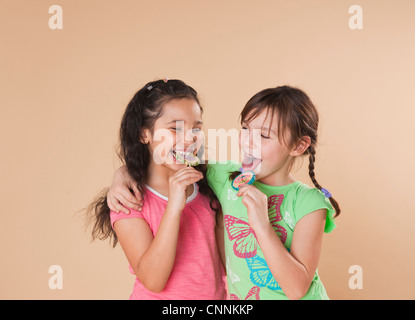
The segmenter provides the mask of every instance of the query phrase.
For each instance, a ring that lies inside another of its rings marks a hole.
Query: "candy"
[[[173,154],[177,161],[182,163],[186,165],[187,166],[196,166],[200,163],[200,159],[192,153],[191,152],[177,151],[173,151]]]
[[[239,191],[240,187],[246,184],[251,185],[255,180],[255,175],[253,171],[247,171],[243,172],[233,179],[232,184],[231,183],[232,188],[238,191]]]

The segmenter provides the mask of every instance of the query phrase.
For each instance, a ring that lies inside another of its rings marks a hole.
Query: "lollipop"
[[[239,191],[240,187],[246,184],[251,185],[255,180],[255,175],[253,171],[244,171],[243,168],[239,168],[241,169],[239,170],[243,172],[236,177],[235,177],[231,185],[234,190]]]
[[[173,154],[177,161],[182,163],[186,165],[187,166],[197,166],[200,162],[199,158],[192,153],[191,152],[177,151],[173,151]]]

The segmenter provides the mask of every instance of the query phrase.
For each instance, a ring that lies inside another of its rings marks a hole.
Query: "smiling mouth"
[[[191,152],[182,151],[176,150],[171,150],[171,152],[174,158],[179,162],[186,165],[187,166],[196,166],[200,163],[200,159],[194,154],[196,153],[197,155],[197,151],[196,149],[193,153]]]

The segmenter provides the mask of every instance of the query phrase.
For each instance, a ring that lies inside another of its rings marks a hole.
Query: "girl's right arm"
[[[140,218],[121,219],[114,222],[114,228],[120,244],[126,256],[129,263],[140,282],[149,290],[157,293],[162,291],[170,275],[174,262],[177,240],[178,228],[180,219],[178,213],[168,209],[166,209],[158,230],[154,238],[150,228],[145,220]]]
[[[145,220],[140,218],[120,219],[114,223],[114,229],[126,256],[137,277],[144,286],[151,291],[156,292],[162,291],[169,277],[174,264],[180,221],[181,212],[185,206],[186,196],[186,188],[193,183],[201,179],[203,175],[191,167],[187,167],[180,170],[169,179],[169,200],[165,211],[162,218],[157,232],[154,238],[150,229]]]

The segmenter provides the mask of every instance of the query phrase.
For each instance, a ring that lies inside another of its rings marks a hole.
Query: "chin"
[[[255,180],[259,180],[264,178],[272,174],[272,171],[271,173],[269,169],[268,171],[266,167],[265,169],[263,165],[262,167],[262,162],[260,166],[259,166],[253,171],[255,175]]]
[[[176,172],[185,167],[185,165],[180,163],[176,163],[170,164],[172,163],[168,164],[164,163],[163,166],[170,170],[174,171]]]
[[[262,161],[253,171],[256,177],[264,176],[263,175],[264,169],[262,165]],[[256,179],[258,179],[257,177]]]

